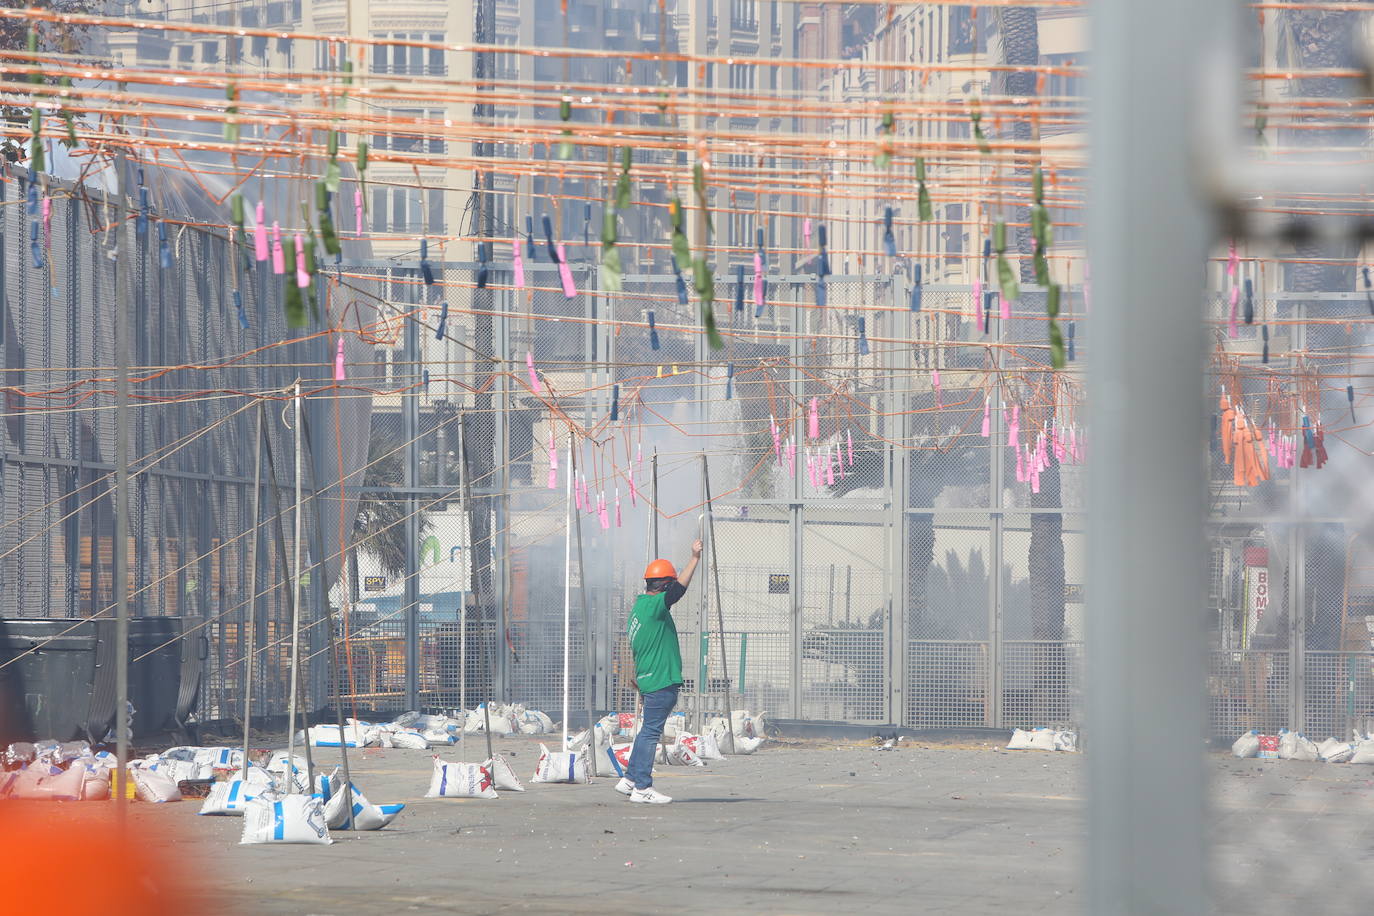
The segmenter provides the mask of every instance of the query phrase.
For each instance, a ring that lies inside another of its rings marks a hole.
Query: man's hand
[[[697,538],[692,545],[692,556],[695,558],[700,558],[703,551],[703,541]]]
[[[692,549],[692,557],[686,565],[685,569],[680,573],[678,578],[679,584],[685,588],[690,584],[701,557],[703,549],[703,545],[702,540],[698,539],[693,542]]]

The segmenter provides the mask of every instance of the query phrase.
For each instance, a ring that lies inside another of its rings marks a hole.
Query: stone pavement
[[[168,826],[179,839],[153,839],[199,880],[198,912],[338,915],[398,912],[628,914],[655,913],[1027,913],[1078,910],[1084,825],[1079,755],[995,750],[991,745],[907,743],[894,750],[816,742],[767,746],[754,756],[731,758],[703,769],[657,768],[657,786],[677,799],[666,807],[632,805],[614,792],[610,778],[585,786],[528,784],[538,753],[538,738],[497,740],[528,789],[493,800],[423,799],[430,773],[430,752],[374,749],[351,753],[355,781],[373,802],[408,804],[390,828],[370,833],[335,832],[333,846],[237,846],[242,819],[197,817],[198,802],[132,806],[135,830]],[[1374,768],[1211,757],[1219,910],[1286,913],[1303,900],[1327,912],[1355,912],[1371,890],[1367,875]],[[446,759],[475,759],[484,742],[443,752]],[[71,817],[92,805],[53,805]],[[316,750],[323,763],[336,762],[338,751]]]

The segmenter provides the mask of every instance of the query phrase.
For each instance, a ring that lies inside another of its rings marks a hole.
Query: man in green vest
[[[668,559],[654,559],[645,570],[646,590],[636,600],[629,617],[628,634],[635,663],[635,685],[643,700],[643,721],[632,748],[625,776],[616,784],[616,790],[636,803],[667,804],[672,798],[652,788],[652,769],[659,740],[668,717],[676,704],[682,683],[682,662],[677,630],[669,609],[683,597],[697,567],[702,551],[702,541],[695,540],[691,558],[680,577]]]

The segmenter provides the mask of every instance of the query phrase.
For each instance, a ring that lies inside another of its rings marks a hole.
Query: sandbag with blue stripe
[[[270,843],[283,843],[329,845],[333,842],[328,833],[322,801],[318,796],[293,794],[284,796],[261,796],[250,801],[244,812],[244,824],[240,845]]]

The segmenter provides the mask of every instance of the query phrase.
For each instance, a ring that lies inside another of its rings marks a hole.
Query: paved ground
[[[374,802],[405,802],[409,806],[389,829],[373,833],[336,833],[334,846],[237,846],[241,819],[196,817],[197,802],[134,806],[135,829],[170,828],[177,840],[152,839],[201,882],[196,912],[353,915],[398,912],[631,914],[648,913],[1059,913],[1079,906],[1083,821],[1079,755],[997,751],[988,746],[919,746],[889,751],[815,743],[767,747],[757,755],[718,762],[706,769],[659,768],[657,785],[678,800],[667,807],[631,806],[603,778],[588,786],[533,785],[495,800],[424,800],[431,760],[427,751],[354,751],[354,779]],[[1374,768],[1281,762],[1238,761],[1212,756],[1216,835],[1217,909],[1228,912],[1356,912],[1367,899]],[[537,739],[498,741],[524,780],[539,753]],[[61,817],[82,817],[104,806],[47,804]]]

